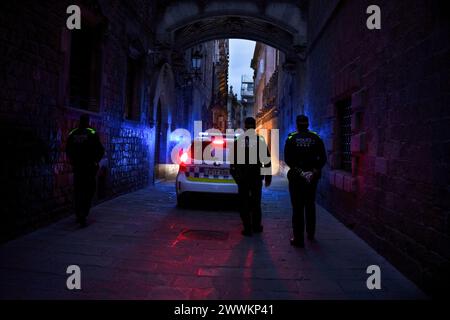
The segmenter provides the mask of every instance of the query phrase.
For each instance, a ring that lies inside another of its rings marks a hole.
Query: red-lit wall
[[[366,26],[366,9],[372,1],[344,1],[311,1],[309,8],[309,54],[307,62],[307,97],[305,111],[310,117],[313,128],[325,139],[329,160],[319,190],[319,202],[332,212],[418,284],[429,291],[436,293],[448,282],[450,251],[449,191],[450,179],[450,110],[449,106],[450,70],[450,34],[448,15],[444,9],[444,1],[376,1],[381,8],[382,30],[368,30]],[[336,115],[336,103],[344,98],[352,98],[352,148],[353,166],[351,174],[339,171],[338,136],[339,121]]]

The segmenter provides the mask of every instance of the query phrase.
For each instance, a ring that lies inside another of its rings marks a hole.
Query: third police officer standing
[[[309,240],[314,240],[316,219],[315,198],[317,186],[319,180],[321,176],[321,171],[326,162],[326,152],[322,139],[315,133],[308,130],[309,124],[308,118],[304,115],[299,115],[296,120],[297,127],[297,131],[290,134],[286,140],[284,154],[285,161],[290,169],[288,173],[289,187],[291,201],[293,208],[292,224],[294,237],[290,240],[292,245],[298,247],[304,247],[304,237],[305,221],[307,235]]]

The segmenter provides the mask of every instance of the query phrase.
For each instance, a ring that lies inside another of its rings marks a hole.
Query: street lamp
[[[196,72],[200,70],[202,61],[202,56],[199,51],[196,51],[192,54],[191,59],[192,65],[192,69]]]
[[[184,79],[186,85],[192,85],[192,82],[196,80],[200,80],[201,78],[201,74],[200,70],[201,70],[203,56],[198,49],[195,51],[191,51],[191,64],[190,69],[188,66],[185,68],[190,70],[185,70],[182,72]]]

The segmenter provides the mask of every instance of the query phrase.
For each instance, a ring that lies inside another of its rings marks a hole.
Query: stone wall
[[[450,122],[449,93],[450,83],[449,20],[442,1],[377,1],[382,13],[382,29],[370,31],[366,27],[366,9],[372,1],[329,1],[330,7],[325,11],[318,1],[311,1],[309,9],[309,52],[307,64],[308,96],[305,111],[310,117],[312,126],[325,140],[329,156],[329,161],[319,188],[319,202],[332,212],[424,289],[436,295],[442,294],[449,279],[450,260],[450,174]],[[351,98],[351,142],[352,172],[340,171],[339,120],[336,105],[345,98]]]
[[[0,63],[2,71],[0,75],[0,131],[4,147],[0,161],[2,205],[0,231],[2,242],[55,220],[71,212],[72,204],[72,173],[64,152],[66,138],[70,130],[76,126],[82,110],[74,109],[67,104],[67,87],[70,35],[66,27],[66,9],[70,1],[3,1],[0,5]],[[150,92],[143,88],[141,96],[141,116],[134,121],[124,120],[124,85],[129,43],[134,39],[143,39],[142,47],[147,47],[145,21],[150,21],[151,9],[146,1],[120,2],[99,1],[100,5],[97,10],[107,19],[107,27],[103,35],[101,64],[102,74],[99,112],[91,112],[91,125],[98,130],[106,151],[99,174],[97,201],[146,186],[152,179],[152,157],[154,146],[154,130],[150,124]],[[146,89],[154,71],[148,61],[144,61],[144,69],[139,86]],[[76,1],[88,4],[96,1]]]

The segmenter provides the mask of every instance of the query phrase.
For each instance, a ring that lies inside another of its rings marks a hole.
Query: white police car
[[[207,193],[238,194],[238,188],[236,183],[230,173],[230,148],[232,148],[235,137],[234,135],[201,133],[193,142],[188,151],[180,151],[179,158],[179,168],[176,180],[177,205],[181,207],[185,206],[188,201],[188,195],[195,193]]]

